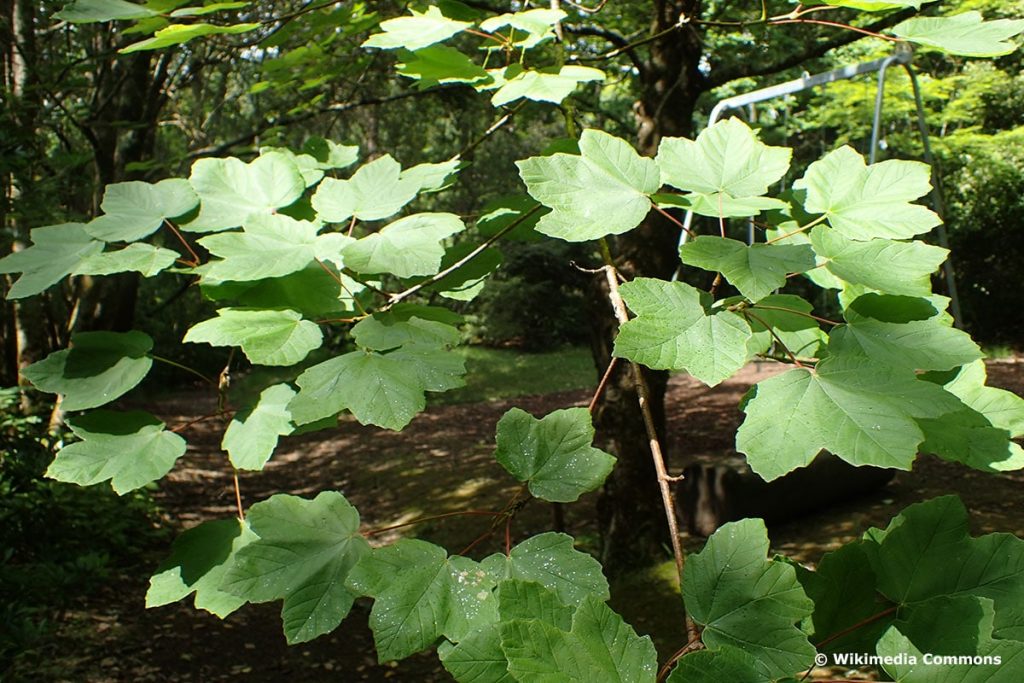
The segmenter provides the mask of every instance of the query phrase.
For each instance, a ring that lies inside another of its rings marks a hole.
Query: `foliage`
[[[3,605],[0,633],[0,668],[6,668],[12,658],[31,659],[40,639],[56,626],[58,615],[80,597],[91,593],[115,575],[142,567],[152,551],[168,542],[152,501],[146,491],[137,491],[121,498],[108,488],[84,488],[42,478],[53,457],[51,447],[56,437],[47,434],[39,416],[25,416],[18,406],[19,392],[13,388],[0,391],[0,437],[5,445],[0,450],[0,561],[0,601]]]
[[[790,167],[791,149],[764,144],[745,123],[728,119],[692,139],[664,136],[654,157],[641,156],[626,140],[589,127],[573,141],[516,163],[529,196],[500,228],[489,215],[445,212],[443,191],[461,171],[460,158],[405,169],[387,154],[357,166],[354,150],[324,141],[318,154],[268,148],[248,162],[235,157],[198,159],[187,181],[108,188],[101,215],[89,223],[37,229],[33,245],[0,260],[0,272],[22,273],[9,297],[36,295],[74,272],[136,270],[155,225],[161,224],[183,249],[175,265],[149,251],[143,271],[185,273],[217,307],[216,316],[191,326],[183,341],[238,348],[254,364],[295,366],[324,346],[324,327],[352,339],[347,351],[306,367],[293,381],[268,383],[248,405],[231,405],[225,381],[208,380],[227,428],[222,441],[234,467],[260,469],[271,459],[278,436],[330,427],[343,412],[365,425],[400,431],[426,407],[427,396],[462,386],[466,364],[454,352],[463,318],[443,303],[468,299],[498,259],[476,261],[472,273],[458,272],[498,240],[531,223],[532,231],[573,243],[598,241],[603,282],[621,325],[613,355],[633,367],[656,468],[664,469],[640,367],[685,371],[712,387],[755,358],[773,359],[792,368],[755,386],[745,400],[737,445],[754,470],[769,480],[807,464],[824,449],[853,464],[909,469],[921,451],[988,472],[1023,468],[1024,399],[986,386],[977,346],[944,314],[948,300],[931,293],[930,277],[948,252],[915,239],[939,223],[936,214],[914,203],[930,189],[927,166],[895,160],[869,165],[854,149],[843,146],[811,164],[786,196],[768,196]],[[505,527],[505,550],[479,559],[416,539],[370,545],[381,530],[361,530],[359,514],[340,491],[323,491],[312,499],[280,494],[185,532],[152,578],[148,604],[157,606],[195,594],[196,606],[223,617],[247,603],[280,602],[287,641],[303,642],[335,630],[359,598],[373,599],[370,621],[380,661],[399,659],[434,645],[447,670],[461,681],[651,681],[659,674],[655,648],[612,611],[601,565],[562,533],[542,533],[512,544],[512,521],[526,498],[565,503],[603,485],[615,458],[595,447],[591,412],[576,407],[539,417],[512,408],[497,425],[495,459],[524,487],[501,509],[465,511],[491,520],[488,536]],[[768,555],[768,537],[760,519],[725,525],[688,562],[674,546],[691,640],[661,671],[672,680],[782,680],[800,675],[843,637],[880,656],[954,649],[994,667],[1024,655],[1024,541],[1003,533],[972,539],[961,503],[947,496],[908,508],[891,523],[828,555],[815,572]],[[85,485],[107,481],[122,495],[160,479],[187,448],[177,430],[142,412],[119,413],[103,407],[140,385],[155,360],[152,338],[140,332],[83,332],[23,374],[38,389],[61,397],[69,417],[76,440],[61,447],[47,475]],[[399,73],[429,88],[444,81],[490,92],[494,107],[524,100],[561,104],[568,110],[567,133],[577,137],[568,97],[579,84],[605,78],[597,69],[565,63],[564,45],[546,53],[568,15],[560,10],[528,10],[482,20],[467,8],[457,18],[434,6],[381,22],[363,47],[400,53]],[[623,283],[611,247],[655,211],[670,216],[664,207],[687,207],[719,219],[720,235],[695,239],[680,249],[681,263],[716,272],[710,288],[640,276]],[[68,21],[139,20],[132,30],[153,36],[122,51],[153,49],[206,34],[256,31],[248,22],[219,27],[170,20],[207,13],[175,5],[157,10],[117,0],[77,0],[66,9]],[[1000,42],[1024,28],[1016,21],[982,22],[971,12],[896,25],[894,35],[960,55],[1003,53]],[[771,293],[802,275],[833,291],[844,320],[830,320],[797,295]],[[921,670],[910,660],[881,663],[898,680],[960,680],[969,674],[956,661]],[[727,240],[724,220],[768,213],[771,239],[754,247]],[[438,43],[474,38],[507,63],[480,73],[467,53]],[[922,4],[858,1],[835,3],[869,12]],[[798,9],[762,22],[784,24],[821,8]],[[848,590],[873,599],[846,604]],[[741,296],[719,294],[726,279]]]

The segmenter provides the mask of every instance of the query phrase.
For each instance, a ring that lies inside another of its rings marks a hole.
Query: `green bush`
[[[62,436],[47,434],[44,422],[38,416],[22,414],[18,406],[18,390],[9,388],[0,390],[0,436],[4,445],[0,451],[0,672],[16,657],[26,656],[55,625],[62,611],[112,578],[116,572],[136,566],[147,551],[166,540],[154,504],[146,491],[137,491],[120,498],[107,486],[84,488],[45,479],[44,474],[53,457],[52,448]]]

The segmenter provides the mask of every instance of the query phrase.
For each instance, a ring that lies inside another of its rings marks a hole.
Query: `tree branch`
[[[774,62],[759,64],[752,60],[739,60],[730,68],[722,68],[711,71],[706,81],[707,88],[711,89],[741,78],[774,74],[799,65],[808,60],[821,57],[832,50],[849,44],[866,37],[862,34],[851,30],[842,33],[822,42],[808,44],[803,49],[785,56]],[[877,32],[890,27],[916,14],[916,10],[909,9],[896,12],[858,29]]]
[[[379,105],[408,98],[435,94],[443,92],[446,88],[436,88],[427,90],[410,90],[387,96],[365,98],[354,102],[338,103],[292,116],[288,116],[266,120],[253,129],[226,142],[201,148],[193,151],[186,155],[185,160],[191,160],[208,156],[221,156],[239,145],[248,143],[271,128],[297,124],[330,113],[341,113],[362,107]]]

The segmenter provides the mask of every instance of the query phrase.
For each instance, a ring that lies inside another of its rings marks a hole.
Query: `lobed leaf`
[[[746,416],[736,435],[737,450],[745,454],[752,469],[764,479],[770,481],[794,469],[808,465],[823,448],[854,465],[869,465],[909,470],[925,437],[915,418],[938,418],[963,407],[957,398],[928,382],[918,380],[911,370],[880,365],[863,358],[830,355],[813,369],[797,368],[759,383],[742,406]]]
[[[70,223],[32,229],[30,234],[33,243],[28,248],[8,254],[0,260],[0,273],[22,273],[5,295],[7,299],[19,299],[41,293],[76,270],[79,264],[104,250],[102,242],[93,240],[79,223]]]
[[[308,641],[334,630],[348,613],[355,598],[345,583],[350,571],[369,550],[369,545],[359,533],[359,514],[339,492],[322,492],[313,501],[281,493],[252,506],[246,516],[251,529],[258,536],[236,552],[234,561],[223,578],[220,588],[247,601],[256,603],[282,600],[282,617],[285,635],[290,644]]]
[[[592,446],[594,431],[589,412],[584,408],[573,408],[555,411],[538,420],[523,410],[512,408],[499,420],[497,427],[495,459],[517,479],[527,483],[532,494],[540,499],[555,502],[574,502],[584,493],[595,490],[602,485],[615,463],[614,457]]]
[[[794,568],[784,562],[766,560],[769,544],[764,522],[758,518],[725,524],[711,536],[702,551],[687,558],[683,579],[683,595],[687,611],[696,622],[703,626],[702,639],[706,647],[713,652],[723,648],[729,654],[734,648],[754,657],[758,674],[775,678],[792,675],[809,667],[816,650],[796,624],[812,614],[814,605],[798,582]]]
[[[258,157],[247,164],[235,158],[207,158],[198,160],[192,167],[190,182],[201,202],[199,214],[195,219],[182,226],[184,230],[196,232],[218,231],[244,225],[252,216],[272,214],[278,209],[292,204],[301,197],[306,187],[302,172],[293,160],[284,154],[272,152]]]
[[[948,250],[917,241],[901,242],[884,239],[873,239],[866,241],[855,241],[846,238],[834,230],[820,226],[811,231],[811,239],[815,252],[826,261],[825,267],[843,281],[864,286],[884,293],[914,297],[928,297],[931,293],[931,276],[946,259]]]
[[[469,27],[471,23],[452,20],[444,16],[437,7],[430,6],[423,13],[410,8],[411,16],[385,20],[379,24],[383,32],[372,35],[362,43],[362,47],[373,47],[383,49],[392,49],[403,48],[411,51],[415,51],[445,40]]]
[[[684,244],[680,249],[682,262],[713,272],[719,272],[748,299],[754,302],[769,295],[775,290],[784,286],[790,273],[800,273],[815,267],[816,263],[814,250],[809,245],[785,245],[757,244],[747,245],[739,241],[715,236],[702,235]]]
[[[1009,54],[1015,51],[1018,46],[1008,40],[1024,32],[1024,20],[1001,19],[984,22],[981,12],[971,11],[947,17],[917,17],[906,20],[892,28],[893,34],[907,41],[939,49],[948,53],[973,57],[994,57]]]
[[[362,166],[347,180],[328,178],[321,182],[312,198],[312,206],[322,220],[331,223],[343,223],[354,217],[360,220],[375,220],[387,218],[395,214],[415,198],[420,189],[420,185],[415,178],[402,177],[401,165],[388,154]]]
[[[657,167],[653,160],[642,157],[625,141],[602,132],[589,129],[583,132],[580,141],[580,155],[558,153],[517,162],[521,176],[533,198],[554,211],[541,217],[536,227],[537,232],[569,241],[578,242],[626,232],[637,226],[651,209],[651,202],[647,195],[657,191],[660,182]]]
[[[753,215],[764,209],[778,207],[779,202],[772,200],[762,204],[754,200],[768,191],[769,186],[781,179],[789,168],[792,150],[781,147],[771,147],[759,141],[756,134],[743,122],[735,117],[718,122],[702,131],[695,141],[684,138],[666,137],[660,142],[656,160],[661,172],[661,182],[692,193],[690,200],[692,209],[706,216]]]
[[[444,253],[443,240],[465,229],[465,225],[457,215],[446,213],[421,213],[405,217],[393,222],[378,232],[362,238],[344,248],[342,254],[346,266],[359,273],[371,274],[388,273],[401,277],[409,277],[419,275],[432,275],[438,272]]]
[[[261,393],[258,403],[250,410],[236,414],[224,432],[221,447],[228,452],[231,461],[236,469],[261,471],[276,448],[279,436],[288,435],[294,430],[287,406],[296,393],[288,384],[277,384],[266,389]]]
[[[896,239],[909,238],[928,231],[941,223],[941,219],[925,207],[909,203],[931,191],[930,169],[925,163],[899,160],[889,160],[867,166],[862,156],[849,146],[843,146],[810,165],[804,176],[793,184],[794,189],[806,191],[805,209],[812,214],[825,214],[831,226],[844,236],[854,240],[870,240],[875,238]]]
[[[110,480],[113,490],[120,495],[139,488],[159,479],[166,475],[186,450],[186,441],[179,436],[164,429],[165,424],[146,412],[119,412],[100,410],[68,420],[69,428],[82,440],[63,447],[46,471],[46,476],[56,480],[87,486]]]
[[[321,346],[324,338],[317,324],[306,320],[297,312],[289,310],[253,310],[224,308],[217,311],[218,317],[198,323],[190,328],[183,339],[184,343],[207,343],[213,346],[239,346],[252,363],[262,365],[293,365],[304,359],[311,351]]]
[[[149,372],[153,361],[148,355],[153,343],[149,336],[137,331],[123,333],[107,332],[81,332],[72,335],[70,348],[52,353],[44,359],[28,366],[22,372],[22,376],[40,391],[62,395],[61,407],[66,411],[76,411],[102,406],[125,394],[139,384]]]
[[[709,310],[710,296],[682,282],[669,282],[648,278],[637,278],[620,287],[623,300],[638,316],[622,325],[615,341],[613,355],[637,362],[653,369],[685,370],[709,386],[716,385],[739,370],[748,361],[747,344],[752,335],[751,329],[740,315],[723,309]]]
[[[245,600],[220,589],[220,585],[237,552],[258,537],[250,530],[247,524],[236,519],[224,519],[204,522],[185,531],[174,540],[170,556],[161,563],[152,577],[146,596],[146,608],[162,606],[181,600],[194,593],[194,607],[210,612],[223,619],[245,604]]]
[[[200,201],[188,181],[181,179],[167,179],[154,184],[136,181],[111,184],[106,187],[101,205],[104,214],[86,224],[85,229],[90,236],[108,242],[122,241],[131,242],[144,238],[159,229],[165,220],[182,216],[193,210]]]

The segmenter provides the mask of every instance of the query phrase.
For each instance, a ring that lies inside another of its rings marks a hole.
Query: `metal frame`
[[[923,147],[925,163],[935,170],[917,73],[912,67],[912,50],[901,43],[893,55],[869,62],[853,65],[814,75],[805,76],[791,81],[724,99],[716,103],[709,116],[708,126],[714,125],[727,110],[753,107],[756,103],[800,92],[841,80],[847,80],[866,73],[877,72],[878,76],[869,155],[869,163],[875,163],[879,141],[887,70],[894,65],[902,66],[910,78],[915,99],[919,131]],[[962,319],[955,277],[951,262],[947,259],[943,266],[944,274],[951,303],[951,313],[955,323],[958,327]],[[938,176],[935,174],[931,195],[933,208],[940,218],[944,218],[945,208]],[[680,246],[687,241],[694,214],[688,210],[684,222],[685,230],[680,234]],[[944,223],[938,226],[938,241],[942,247],[948,248],[948,236]],[[754,233],[752,223],[748,233],[748,243],[754,243]]]

